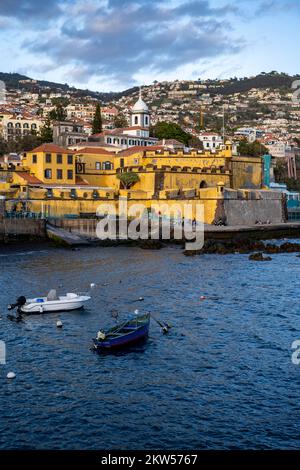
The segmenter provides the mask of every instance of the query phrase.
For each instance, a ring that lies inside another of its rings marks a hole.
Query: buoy
[[[137,300],[142,301],[145,299],[143,297],[138,297],[140,298]]]
[[[63,325],[62,321],[58,320],[56,324],[56,325],[58,328],[62,328],[63,326]]]
[[[201,295],[203,296],[200,296],[200,300],[205,300],[205,296]]]
[[[137,309],[133,312],[137,315],[139,314],[139,310]]]
[[[95,286],[95,283],[91,283],[90,286],[92,288],[96,287]]]
[[[7,379],[14,379],[16,376],[17,375],[13,372],[9,372],[7,375]]]

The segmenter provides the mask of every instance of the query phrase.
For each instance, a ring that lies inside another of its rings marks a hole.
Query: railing
[[[40,219],[45,219],[45,214],[44,214],[40,212],[38,213],[26,211],[5,211],[5,213],[4,217],[8,219],[37,219],[42,220]]]

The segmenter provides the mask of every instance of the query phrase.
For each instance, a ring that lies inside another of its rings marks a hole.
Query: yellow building
[[[261,157],[240,157],[232,156],[232,147],[229,141],[216,152],[193,150],[186,152],[181,149],[172,151],[163,145],[145,148],[141,146],[134,147],[118,152],[106,150],[102,148],[82,148],[76,152],[51,144],[44,144],[25,155],[21,167],[9,168],[4,166],[0,167],[0,194],[5,195],[13,208],[20,200],[29,212],[41,212],[49,216],[57,216],[95,214],[100,201],[112,202],[118,210],[119,196],[127,197],[129,205],[140,202],[150,209],[151,204],[160,202],[169,205],[175,202],[180,205],[190,201],[195,208],[199,199],[204,205],[206,223],[211,223],[215,220],[220,203],[223,199],[224,189],[262,189],[263,166]],[[138,174],[137,182],[126,189],[122,183],[122,174],[127,172]]]
[[[76,183],[76,175],[74,152],[54,144],[45,143],[24,155],[23,162],[24,167],[29,169],[29,172],[42,182],[48,184],[70,184],[72,185]]]

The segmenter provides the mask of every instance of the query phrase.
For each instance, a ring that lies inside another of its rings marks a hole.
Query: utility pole
[[[223,127],[222,132],[223,130],[222,134],[223,132],[223,146],[225,143],[225,104],[223,104]]]

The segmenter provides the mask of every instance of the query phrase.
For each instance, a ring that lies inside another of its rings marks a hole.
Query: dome
[[[132,108],[132,112],[144,112],[148,113],[149,111],[149,109],[145,102],[142,99],[141,93],[141,89],[140,88],[139,98]]]

